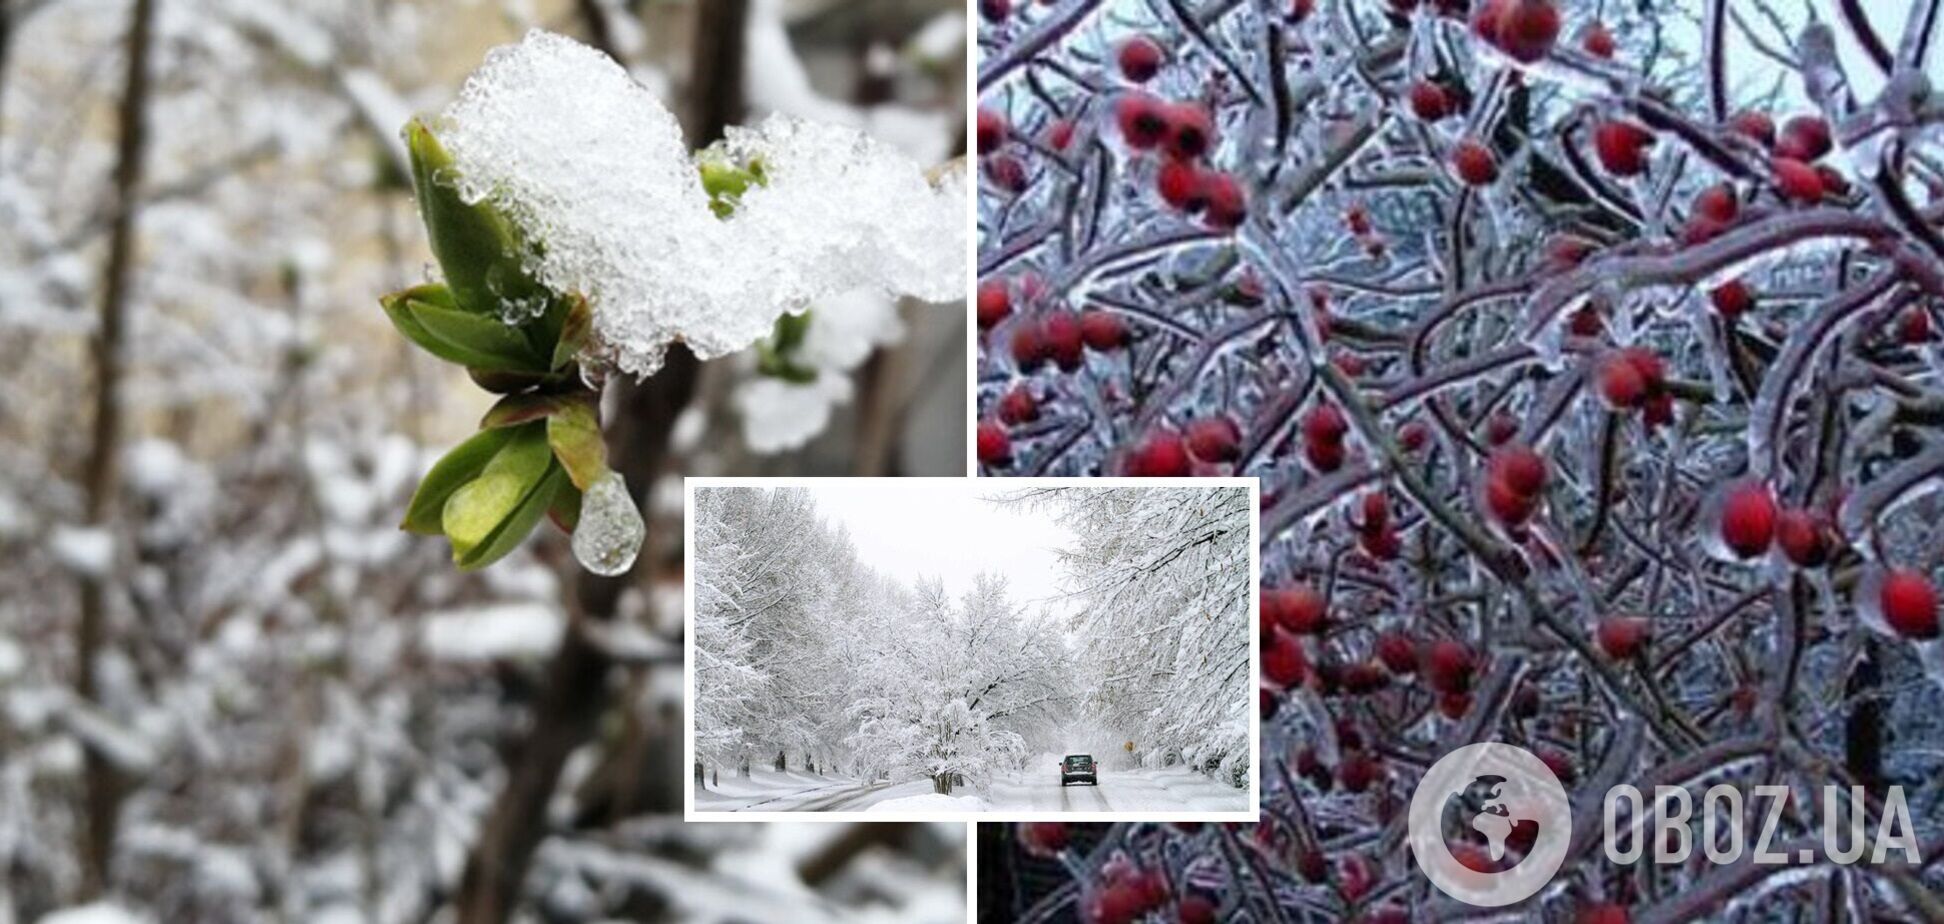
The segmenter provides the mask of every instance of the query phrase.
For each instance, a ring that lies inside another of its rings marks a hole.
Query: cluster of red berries
[[[1209,166],[1205,159],[1215,144],[1215,125],[1207,107],[1197,102],[1171,102],[1137,89],[1123,94],[1115,105],[1116,122],[1125,143],[1134,151],[1158,150],[1163,154],[1155,174],[1155,190],[1165,204],[1183,214],[1198,215],[1211,227],[1233,230],[1247,217],[1246,192],[1233,174]]]
[[[1515,61],[1530,64],[1545,58],[1551,51],[1562,28],[1561,15],[1552,0],[1487,0],[1477,11],[1472,20],[1473,31],[1481,38]]]
[[[1364,495],[1361,502],[1361,515],[1354,523],[1360,548],[1373,559],[1380,561],[1395,560],[1401,551],[1401,541],[1391,517],[1387,496],[1381,488]]]
[[[1600,393],[1607,405],[1617,411],[1642,411],[1644,422],[1651,428],[1671,422],[1673,414],[1672,394],[1667,390],[1665,365],[1659,355],[1643,347],[1629,347],[1609,351],[1599,362],[1597,377]]]
[[[1520,529],[1531,519],[1541,501],[1548,478],[1548,467],[1543,457],[1529,447],[1507,441],[1493,451],[1487,461],[1483,493],[1484,504],[1488,513],[1508,530]]]
[[[1130,338],[1125,324],[1117,314],[1103,309],[1089,309],[1076,313],[1059,307],[1013,320],[1008,346],[1015,368],[1024,377],[1050,366],[1068,374],[1082,369],[1085,349],[1104,354],[1124,349]],[[1026,381],[1014,385],[1000,401],[997,420],[982,421],[976,434],[977,456],[983,464],[1000,469],[1011,464],[1011,440],[1008,430],[1038,421],[1040,405]],[[982,334],[1013,318],[1014,285],[1006,279],[996,278],[980,281],[976,296],[976,320]],[[1042,296],[1043,284],[1030,273],[1018,285],[1019,292],[1029,304]]]
[[[1319,472],[1331,472],[1341,467],[1347,455],[1346,443],[1349,427],[1343,412],[1333,405],[1325,403],[1316,405],[1304,418],[1301,425],[1304,443],[1304,454],[1311,467]]]
[[[1083,896],[1080,906],[1081,919],[1088,924],[1132,924],[1166,908],[1170,902],[1171,890],[1165,875],[1158,869],[1139,867],[1122,854],[1117,854],[1103,865],[1090,893]]]

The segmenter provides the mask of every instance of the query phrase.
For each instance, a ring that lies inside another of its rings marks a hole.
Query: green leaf
[[[422,120],[413,119],[404,130],[412,168],[412,180],[431,246],[461,311],[497,318],[504,302],[529,302],[537,298],[550,298],[550,294],[522,267],[519,255],[526,249],[516,228],[499,210],[484,202],[469,205],[458,194],[453,159]]]
[[[408,506],[408,510],[400,528],[411,532],[428,535],[438,535],[444,532],[442,520],[444,506],[454,492],[477,477],[487,464],[512,438],[514,431],[507,429],[481,430],[443,456],[421,480]]]
[[[760,160],[752,161],[746,166],[735,165],[717,152],[704,152],[699,159],[698,170],[704,190],[710,197],[712,209],[718,218],[727,218],[733,213],[743,194],[753,185],[767,185],[767,178]]]
[[[591,334],[593,316],[591,307],[584,297],[576,293],[566,297],[567,307],[558,339],[553,349],[551,368],[555,370],[562,369],[574,360],[586,345]]]
[[[564,474],[552,456],[542,423],[535,422],[521,426],[490,431],[509,433],[510,437],[474,479],[452,493],[442,509],[441,526],[452,544],[454,561],[463,570],[475,570],[505,555],[524,538],[551,501]]]
[[[382,296],[379,303],[397,330],[409,340],[440,359],[469,367],[498,364],[498,359],[494,356],[451,343],[434,335],[418,320],[410,306],[414,305],[453,308],[455,303],[449,290],[442,284],[428,284]]]
[[[504,427],[540,420],[555,414],[566,404],[574,400],[572,396],[557,394],[514,394],[500,399],[483,417],[480,424],[481,429]]]
[[[468,363],[469,367],[508,372],[545,372],[546,368],[522,333],[493,316],[484,316],[415,300],[406,300],[405,309],[426,332],[457,350],[484,357],[484,362]]]
[[[597,410],[590,395],[585,398],[563,402],[547,420],[547,436],[555,456],[567,472],[575,488],[584,491],[607,470],[605,442],[600,427]]]

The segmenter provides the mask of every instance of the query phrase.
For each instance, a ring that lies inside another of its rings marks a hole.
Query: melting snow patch
[[[426,618],[423,634],[424,645],[435,660],[466,662],[546,656],[558,648],[564,624],[561,615],[549,607],[537,604],[505,604],[429,614]]]
[[[525,260],[541,281],[555,291],[584,293],[595,308],[595,330],[605,351],[622,370],[644,376],[658,370],[667,344],[680,339],[703,360],[742,349],[767,334],[781,313],[802,310],[819,298],[861,288],[937,301],[957,300],[965,282],[964,172],[956,170],[934,186],[919,163],[853,129],[772,116],[753,128],[731,128],[716,153],[735,163],[761,162],[767,184],[748,189],[729,218],[716,218],[674,116],[609,57],[569,39],[535,29],[521,44],[494,49],[433,127],[454,159],[456,189],[468,201],[488,200],[509,215],[535,245]]]

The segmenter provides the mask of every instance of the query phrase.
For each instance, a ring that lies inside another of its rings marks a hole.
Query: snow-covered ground
[[[1101,771],[1099,786],[1076,784],[1062,787],[1054,771],[1012,773],[994,781],[987,793],[968,787],[948,797],[935,794],[928,780],[867,785],[853,778],[815,776],[797,771],[756,770],[747,778],[724,778],[711,792],[697,788],[694,808],[700,812],[764,811],[983,812],[1247,812],[1248,793],[1188,769],[1178,768]]]

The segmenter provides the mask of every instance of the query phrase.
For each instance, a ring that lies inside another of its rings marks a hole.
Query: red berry
[[[1322,595],[1308,585],[1298,583],[1282,589],[1264,589],[1262,605],[1265,611],[1273,614],[1278,624],[1293,634],[1300,635],[1322,633],[1327,625],[1327,604]]]
[[[1468,138],[1458,143],[1452,152],[1452,162],[1459,178],[1469,186],[1488,186],[1497,179],[1498,169],[1495,157],[1488,148],[1477,140]]]
[[[1387,498],[1381,489],[1364,494],[1361,504],[1362,519],[1358,527],[1365,532],[1382,532],[1388,529],[1390,524],[1389,506]]]
[[[1074,125],[1072,121],[1067,119],[1056,119],[1049,126],[1046,139],[1049,146],[1057,152],[1065,152],[1071,144],[1074,132]]]
[[[1067,845],[1069,832],[1066,822],[1048,821],[1020,823],[1017,828],[1017,836],[1023,848],[1031,855],[1042,857],[1052,857],[1061,852]]]
[[[1232,463],[1240,457],[1241,432],[1236,423],[1227,417],[1218,416],[1191,421],[1184,430],[1189,452],[1199,461],[1211,464]]]
[[[1729,320],[1737,318],[1753,307],[1753,296],[1744,282],[1738,279],[1729,281],[1711,291],[1710,298],[1715,310]]]
[[[1421,450],[1428,444],[1431,435],[1429,427],[1421,421],[1412,420],[1406,423],[1399,430],[1398,438],[1400,447],[1407,453],[1415,453]]]
[[[1609,616],[1601,619],[1596,629],[1596,640],[1601,649],[1611,658],[1618,660],[1628,660],[1639,654],[1644,648],[1650,637],[1650,625],[1646,619],[1632,616]]]
[[[1400,631],[1392,631],[1380,635],[1376,644],[1376,653],[1378,658],[1391,673],[1402,676],[1414,673],[1418,666],[1417,642],[1409,635]]]
[[[1931,323],[1928,311],[1921,305],[1911,307],[1901,316],[1898,326],[1899,339],[1906,345],[1915,345],[1931,340]]]
[[[1655,141],[1654,135],[1642,127],[1630,122],[1615,120],[1601,123],[1594,130],[1595,151],[1604,169],[1616,176],[1635,176],[1645,171],[1647,162],[1646,151]]]
[[[1215,924],[1218,918],[1217,907],[1215,903],[1205,896],[1198,894],[1192,894],[1185,897],[1178,903],[1175,918],[1177,924]]]
[[[1782,512],[1777,516],[1775,528],[1775,541],[1792,564],[1804,568],[1817,568],[1828,562],[1832,549],[1831,529],[1819,514],[1807,509],[1790,509]]]
[[[1775,531],[1777,508],[1772,494],[1766,485],[1750,482],[1730,489],[1723,499],[1720,520],[1721,537],[1725,545],[1738,556],[1745,559],[1765,554],[1770,545]]]
[[[1136,446],[1124,466],[1124,474],[1131,477],[1183,477],[1191,475],[1193,467],[1186,447],[1180,435],[1168,429],[1156,429]]]
[[[1292,24],[1299,24],[1312,14],[1314,7],[1314,0],[1292,0],[1285,18]]]
[[[1318,404],[1303,419],[1302,426],[1304,437],[1309,443],[1340,443],[1348,433],[1348,422],[1342,412],[1332,404]]]
[[[1168,136],[1168,152],[1178,159],[1196,159],[1207,153],[1213,142],[1214,129],[1208,110],[1191,102],[1167,106]]]
[[[994,468],[1003,468],[1010,465],[1012,460],[1010,440],[1005,430],[1000,424],[990,421],[982,421],[979,425],[976,437],[977,456],[981,463]]]
[[[980,283],[977,294],[976,306],[978,327],[982,330],[990,329],[1005,319],[1011,312],[1011,304],[1009,288],[1004,280],[985,280]]]
[[[1694,214],[1701,216],[1716,224],[1725,225],[1733,222],[1738,215],[1739,203],[1732,188],[1725,184],[1717,184],[1704,189],[1695,199],[1693,209]]]
[[[1427,685],[1434,690],[1446,694],[1463,694],[1469,691],[1473,674],[1476,666],[1470,649],[1464,643],[1451,639],[1440,639],[1432,644],[1421,660],[1419,668]]]
[[[1409,101],[1411,110],[1416,117],[1423,121],[1434,122],[1441,120],[1450,114],[1451,106],[1449,96],[1444,89],[1437,84],[1426,80],[1421,80],[1414,83],[1409,92]]]
[[[1940,635],[1937,593],[1927,576],[1913,570],[1894,570],[1884,576],[1878,589],[1879,605],[1885,621],[1895,630],[1905,637],[1915,639],[1933,639]]]
[[[1146,93],[1134,92],[1123,96],[1116,102],[1116,120],[1121,133],[1129,146],[1137,150],[1151,149],[1161,142],[1167,133],[1168,125],[1164,102]]]
[[[1048,349],[1040,334],[1039,327],[1028,318],[1015,326],[1011,334],[1010,347],[1015,366],[1021,374],[1031,374],[1043,365],[1049,357]]]
[[[1023,191],[1029,183],[1024,163],[1018,158],[1008,154],[997,154],[985,158],[982,163],[983,169],[991,188],[1011,193],[1017,193]]]
[[[1440,712],[1447,718],[1453,721],[1458,721],[1468,712],[1473,700],[1472,696],[1467,693],[1447,693],[1439,696],[1438,705]]]
[[[1779,139],[1775,147],[1775,152],[1778,156],[1814,162],[1829,152],[1832,147],[1830,127],[1826,121],[1817,116],[1801,115],[1787,119],[1782,126]]]
[[[1192,162],[1180,160],[1171,160],[1161,166],[1156,175],[1156,188],[1163,201],[1177,210],[1191,214],[1201,211],[1208,203],[1201,170]]]
[[[1560,234],[1549,239],[1546,248],[1546,255],[1548,260],[1565,267],[1578,266],[1593,250],[1593,245],[1584,239],[1570,235]]]
[[[1345,223],[1353,235],[1362,236],[1371,233],[1371,223],[1368,212],[1361,204],[1354,204],[1345,211]]]
[[[1518,526],[1531,517],[1537,506],[1537,497],[1520,494],[1498,479],[1487,479],[1484,490],[1485,499],[1488,510],[1494,518],[1509,526]]]
[[[1550,51],[1561,29],[1561,16],[1551,0],[1508,0],[1497,17],[1495,32],[1498,46],[1509,56],[1523,63],[1533,63],[1545,57]]]
[[[1118,65],[1124,77],[1135,83],[1144,83],[1155,76],[1162,62],[1163,55],[1160,46],[1147,36],[1134,36],[1121,44],[1117,56]]]
[[[1386,529],[1375,531],[1367,531],[1359,534],[1359,544],[1366,554],[1377,561],[1386,561],[1395,560],[1402,551],[1401,539],[1394,530]]]
[[[1499,481],[1516,494],[1529,498],[1538,496],[1545,488],[1548,473],[1545,461],[1538,453],[1523,445],[1511,444],[1495,450],[1488,460],[1488,475],[1492,480]]]
[[[1825,192],[1823,179],[1816,169],[1803,161],[1795,158],[1778,156],[1774,160],[1772,166],[1777,186],[1784,198],[1806,204],[1811,204],[1821,201]]]
[[[1342,442],[1326,443],[1312,443],[1305,444],[1304,451],[1305,458],[1316,471],[1325,473],[1335,471],[1341,467],[1347,454]]]
[[[1517,436],[1520,421],[1503,411],[1495,413],[1487,420],[1486,433],[1487,442],[1494,446],[1499,446],[1507,443]]]
[[[1082,366],[1083,352],[1082,334],[1079,320],[1073,312],[1066,310],[1055,310],[1047,313],[1040,323],[1040,337],[1045,353],[1064,372],[1076,372]]]
[[[1774,147],[1776,139],[1776,125],[1766,113],[1750,110],[1739,113],[1733,117],[1729,124],[1730,129],[1753,140],[1766,148]]]
[[[1590,55],[1603,59],[1610,59],[1615,55],[1616,45],[1614,36],[1603,24],[1596,22],[1588,27],[1582,36],[1581,47]]]
[[[1117,314],[1100,309],[1089,309],[1082,312],[1080,319],[1082,339],[1088,348],[1105,353],[1121,348],[1127,341],[1127,331]]]
[[[1015,426],[1036,421],[1039,415],[1037,402],[1028,387],[1023,383],[1015,386],[1003,396],[998,405],[998,415],[1001,421],[1010,426]]]
[[[1011,15],[1011,0],[979,0],[978,8],[982,18],[991,23],[1001,23]]]
[[[1339,764],[1337,772],[1338,779],[1346,791],[1357,793],[1365,792],[1382,774],[1382,765],[1367,753],[1362,751],[1355,751],[1345,755]]]
[[[1272,633],[1272,638],[1264,644],[1261,653],[1264,678],[1276,687],[1287,689],[1301,684],[1307,671],[1307,660],[1300,643],[1295,638],[1280,632]]]
[[[1207,201],[1204,218],[1210,226],[1222,229],[1232,229],[1239,226],[1247,216],[1246,197],[1240,185],[1230,173],[1206,170],[1203,174],[1203,193]]]
[[[981,107],[977,113],[977,151],[983,156],[993,153],[1005,143],[1008,133],[1008,127],[1005,118],[992,110]]]
[[[1575,310],[1569,318],[1568,327],[1570,333],[1578,337],[1591,338],[1600,336],[1604,329],[1604,320],[1598,309],[1593,304],[1588,303]]]
[[[1628,924],[1629,916],[1625,907],[1614,903],[1598,903],[1581,908],[1575,917],[1575,924]]]
[[[1648,396],[1649,387],[1638,366],[1628,358],[1624,352],[1616,351],[1606,355],[1602,360],[1598,369],[1598,382],[1601,394],[1609,406],[1618,409],[1633,409],[1642,405]]]
[[[1390,679],[1383,669],[1374,663],[1362,662],[1349,665],[1343,669],[1341,679],[1342,687],[1346,693],[1359,696],[1370,694],[1382,689]]]

